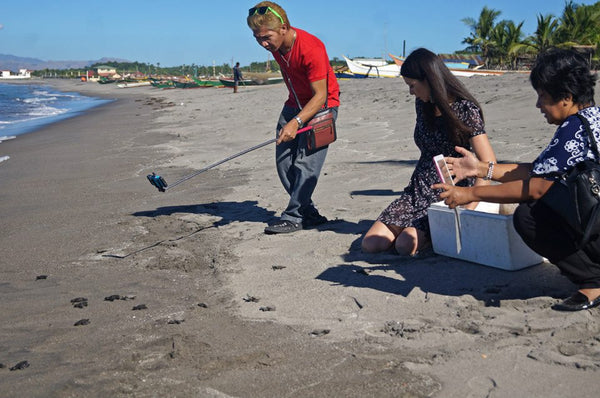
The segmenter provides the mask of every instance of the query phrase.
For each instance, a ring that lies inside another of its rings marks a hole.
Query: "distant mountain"
[[[110,61],[123,62],[132,62],[124,59],[105,57],[97,60],[79,61],[45,61],[40,59],[15,56],[14,55],[0,54],[0,70],[6,70],[17,71],[24,68],[32,70],[55,69],[82,69],[97,63],[105,63]]]

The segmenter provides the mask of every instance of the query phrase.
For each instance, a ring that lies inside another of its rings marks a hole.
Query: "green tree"
[[[530,39],[530,45],[539,53],[557,45],[559,43],[558,36],[559,22],[554,15],[550,14],[546,15],[539,14],[537,18],[537,27],[535,33]]]
[[[581,5],[574,4],[573,1],[569,1],[565,5],[560,21],[560,26],[558,29],[559,42],[564,46],[581,45],[593,45],[598,43],[598,34],[600,22],[600,13],[597,8]]]
[[[503,20],[494,27],[490,34],[490,45],[489,56],[500,65],[504,65],[508,60],[515,67],[516,57],[524,44],[523,39],[524,35],[522,31],[523,21],[516,25],[513,21],[507,20]]]
[[[470,36],[464,39],[463,43],[469,45],[470,49],[475,52],[481,52],[482,56],[486,59],[486,63],[493,45],[492,35],[493,33],[496,18],[501,14],[501,11],[491,9],[485,6],[480,13],[478,21],[470,17],[462,19],[462,22],[469,26],[471,30]]]

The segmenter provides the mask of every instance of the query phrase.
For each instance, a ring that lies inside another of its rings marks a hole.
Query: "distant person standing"
[[[239,62],[237,62],[233,68],[234,88],[234,93],[237,93],[238,87],[240,81],[243,80],[243,77]]]
[[[289,95],[280,114],[277,127],[276,166],[280,180],[290,197],[287,208],[283,212],[279,220],[265,228],[265,233],[270,234],[290,233],[325,223],[327,219],[319,214],[312,200],[313,193],[328,151],[328,146],[313,150],[308,150],[306,134],[296,134],[298,130],[325,106],[333,109],[336,117],[339,104],[339,87],[324,45],[318,38],[302,30],[291,26],[286,13],[278,4],[268,1],[264,1],[249,9],[247,23],[259,45],[271,52],[281,69],[289,91]]]

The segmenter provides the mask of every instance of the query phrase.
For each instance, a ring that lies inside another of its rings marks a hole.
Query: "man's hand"
[[[297,134],[297,121],[294,120],[296,119],[291,119],[293,120],[289,122],[280,130],[278,138],[276,142],[277,146],[278,145],[283,142],[287,142],[291,141],[295,139]]]

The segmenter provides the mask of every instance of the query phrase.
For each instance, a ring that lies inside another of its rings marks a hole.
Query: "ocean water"
[[[110,101],[98,98],[84,96],[75,92],[62,92],[45,85],[27,84],[7,84],[0,83],[0,164],[10,159],[10,155],[2,152],[2,142],[11,139],[16,139],[19,135],[31,132],[45,125],[67,118],[75,116],[86,110]]]

